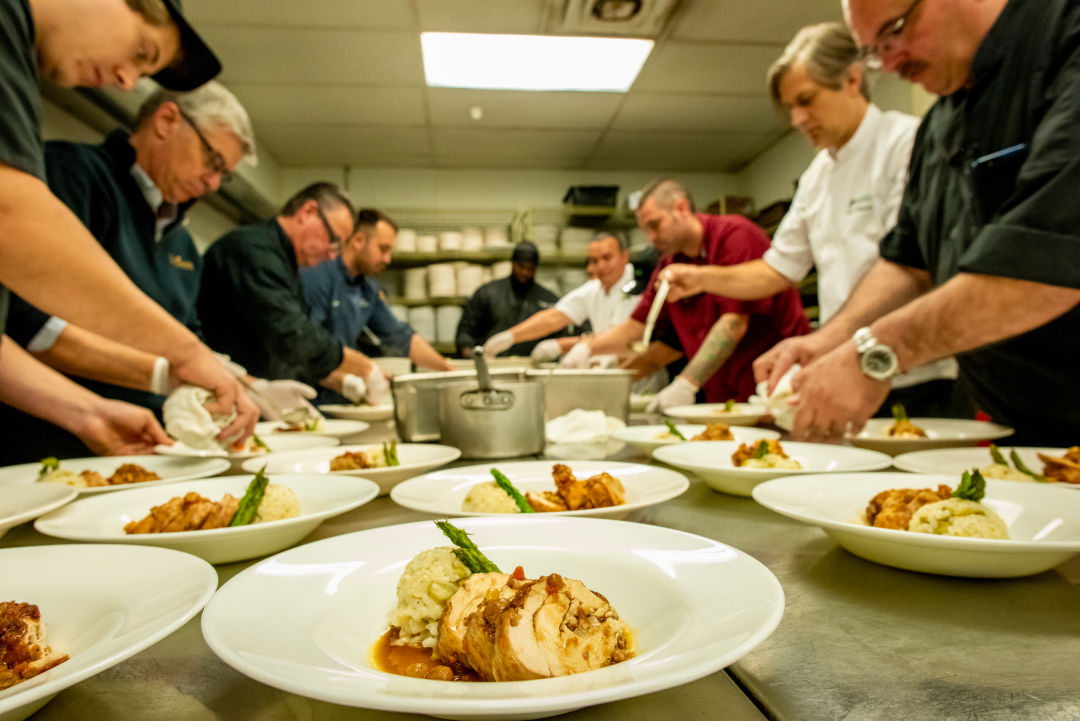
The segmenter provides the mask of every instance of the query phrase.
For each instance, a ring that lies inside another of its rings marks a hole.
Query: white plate
[[[30,485],[5,488],[0,495],[0,538],[9,529],[62,506],[78,496],[76,489],[60,484],[42,483]]]
[[[741,444],[731,441],[699,441],[659,447],[652,454],[658,460],[692,472],[716,490],[735,495],[750,496],[754,487],[763,481],[784,476],[828,472],[851,472],[880,470],[890,467],[891,458],[879,452],[838,445],[792,442],[782,442],[786,454],[801,463],[802,469],[748,468],[734,466],[731,457]]]
[[[394,407],[392,402],[375,406],[364,404],[359,405],[343,404],[328,404],[319,406],[319,410],[326,415],[336,418],[372,422],[385,421],[393,418]]]
[[[651,455],[655,449],[662,446],[679,444],[685,442],[676,438],[668,439],[658,437],[668,432],[667,425],[644,425],[640,426],[629,426],[613,434],[614,439],[635,444],[646,454]],[[743,426],[732,426],[731,430],[735,441],[741,443],[766,439],[780,439],[780,433],[776,431]],[[676,425],[677,429],[688,439],[701,432],[705,429],[706,425]]]
[[[380,528],[327,539],[293,549],[243,571],[224,585],[202,615],[203,635],[211,649],[229,665],[256,680],[290,692],[343,705],[458,718],[528,719],[553,715],[596,704],[637,696],[686,683],[714,672],[736,661],[772,633],[783,614],[784,598],[780,584],[767,568],[742,552],[712,540],[656,526],[598,519],[541,516],[464,519],[457,522],[492,560],[506,570],[521,564],[530,578],[552,571],[577,579],[604,595],[636,631],[637,657],[597,671],[553,679],[497,683],[461,683],[432,681],[388,674],[372,669],[367,652],[387,627],[387,614],[396,603],[395,588],[404,565],[419,551],[448,543],[431,522]]]
[[[886,431],[894,422],[891,418],[874,418],[869,420],[859,434],[848,440],[854,446],[875,450],[894,455],[927,449],[976,445],[980,441],[991,440],[1008,436],[1014,432],[1013,428],[993,423],[973,420],[930,418],[911,418],[912,423],[921,428],[927,433],[927,438],[913,439],[901,439],[891,438],[885,435]]]
[[[629,402],[630,413],[639,413],[644,412],[647,406],[655,396],[655,394],[631,394]]]
[[[726,411],[724,402],[716,404],[699,404],[673,407],[665,410],[664,415],[683,423],[704,424],[715,422],[722,422],[731,425],[752,426],[768,413],[767,407],[762,404],[736,403],[731,411]]]
[[[290,487],[297,494],[302,514],[295,518],[243,526],[194,531],[144,534],[126,534],[122,529],[128,522],[144,518],[152,507],[192,491],[217,502],[228,492],[238,498],[242,497],[251,479],[247,476],[228,476],[81,500],[37,519],[35,529],[44,534],[74,541],[134,544],[160,546],[190,553],[212,563],[226,563],[262,556],[285,549],[300,541],[326,519],[347,512],[372,500],[378,493],[378,485],[365,479],[328,476],[271,476],[269,481]]]
[[[209,564],[188,554],[165,549],[138,546],[52,545],[0,550],[0,567],[4,568],[3,599],[37,604],[52,648],[71,657],[51,670],[0,692],[0,721],[21,721],[62,690],[111,667],[145,649],[176,630],[197,614],[217,588],[218,575]]]
[[[251,459],[241,464],[244,471],[255,472],[265,463],[268,473],[279,474],[323,474],[357,476],[370,479],[379,485],[380,495],[388,493],[393,486],[406,479],[456,460],[461,454],[460,450],[449,446],[434,444],[397,443],[397,450],[400,466],[339,471],[329,471],[330,460],[345,453],[377,448],[381,444],[346,445],[332,448],[276,454],[266,459]]]
[[[974,468],[980,468],[993,464],[989,448],[975,447],[966,448],[949,448],[912,452],[896,456],[893,460],[893,465],[900,470],[916,473],[933,473],[950,475],[958,477],[965,471],[969,471]],[[1014,449],[1030,471],[1041,473],[1045,465],[1037,454],[1041,453],[1046,455],[1060,457],[1068,450],[1064,448],[1002,446],[998,448],[1007,460]],[[1080,491],[1080,484],[1062,483],[1052,483],[1055,487],[1072,488]]]
[[[213,476],[229,469],[229,460],[221,458],[195,458],[141,455],[137,456],[110,456],[59,460],[61,469],[79,473],[85,470],[93,470],[108,478],[122,464],[133,463],[158,474],[162,480],[137,483],[75,489],[81,495],[91,495],[164,484]],[[41,463],[28,463],[0,468],[0,486],[36,483]]]
[[[259,451],[227,452],[223,449],[205,450],[192,448],[180,442],[169,445],[155,445],[155,451],[158,455],[196,457],[202,458],[215,457],[227,458],[233,461],[265,456],[269,453],[274,453],[315,448],[332,447],[338,445],[339,440],[335,437],[302,433],[273,433],[264,438],[260,434],[260,439],[269,447],[270,451]]]
[[[367,430],[370,426],[365,421],[338,419],[325,419],[320,422],[320,428],[316,431],[276,431],[286,425],[280,421],[264,421],[256,424],[255,431],[262,439],[268,442],[271,437],[290,435],[306,435],[327,436],[341,438]]]
[[[548,515],[589,516],[621,519],[631,511],[663,502],[681,494],[690,486],[686,477],[674,471],[640,464],[573,460],[496,462],[429,473],[401,483],[391,491],[391,498],[400,505],[413,510],[443,516],[481,516],[494,514],[462,511],[462,501],[474,485],[493,481],[491,469],[496,468],[506,475],[521,493],[531,490],[555,490],[551,469],[556,462],[569,466],[579,481],[605,471],[621,480],[626,490],[627,502],[621,506],[543,514]]]
[[[1080,495],[1061,493],[1045,484],[1030,484],[988,480],[984,504],[994,509],[1007,523],[1011,540],[950,537],[865,526],[856,520],[874,494],[887,489],[935,487],[942,482],[955,489],[960,479],[956,476],[892,473],[832,474],[777,479],[758,486],[752,494],[756,501],[778,513],[820,527],[847,551],[869,560],[908,570],[952,576],[999,578],[1032,575],[1053,568],[1080,551]]]

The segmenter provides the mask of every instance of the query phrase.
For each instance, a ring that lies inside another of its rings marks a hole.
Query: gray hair
[[[184,92],[161,89],[149,97],[140,108],[134,125],[137,129],[142,127],[165,102],[173,102],[202,130],[217,126],[224,127],[239,139],[243,148],[243,159],[250,161],[253,165],[257,162],[254,132],[247,112],[233,94],[217,81],[209,81],[195,90]]]
[[[629,249],[629,242],[626,235],[624,233],[617,231],[601,231],[596,233],[590,241],[590,243],[601,241],[607,238],[615,238],[619,251],[625,251]]]
[[[688,201],[691,212],[696,212],[696,206],[692,195],[687,187],[679,181],[669,177],[659,177],[649,182],[640,192],[640,197],[638,201],[638,208],[642,207],[649,198],[654,198],[655,205],[659,208],[665,210],[670,210],[677,200],[684,198]]]
[[[335,183],[321,181],[310,184],[295,194],[284,203],[279,215],[287,217],[294,216],[307,201],[314,199],[321,210],[337,207],[345,207],[355,224],[356,211],[355,207],[348,195]]]
[[[768,69],[766,79],[770,97],[775,107],[779,110],[783,107],[780,97],[780,84],[785,74],[796,65],[804,66],[812,80],[822,86],[836,91],[841,88],[850,68],[857,60],[858,48],[848,28],[840,22],[829,22],[803,27],[787,46],[779,58]],[[859,91],[866,100],[870,101],[870,92],[866,73],[864,72]]]

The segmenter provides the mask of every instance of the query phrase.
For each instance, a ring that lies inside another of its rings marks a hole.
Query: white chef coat
[[[879,241],[895,224],[903,194],[909,162],[919,119],[896,111],[882,111],[871,103],[853,136],[837,151],[821,150],[801,177],[790,209],[775,232],[771,246],[762,258],[774,269],[793,283],[801,281],[813,266],[817,266],[820,319],[822,325],[838,312],[865,274],[880,256]],[[895,379],[893,387],[903,387],[936,378],[956,378],[957,372],[955,360],[950,358],[916,369]]]
[[[607,292],[599,279],[590,280],[563,296],[555,305],[555,309],[566,315],[574,325],[582,325],[587,318],[592,326],[593,333],[600,333],[627,319],[640,299],[640,295],[627,295],[620,289],[634,278],[633,264],[627,263],[621,277]]]

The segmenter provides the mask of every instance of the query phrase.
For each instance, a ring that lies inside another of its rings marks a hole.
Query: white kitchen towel
[[[789,400],[793,395],[791,379],[801,370],[800,364],[795,364],[781,377],[771,396],[767,392],[767,380],[759,382],[756,389],[758,393],[748,399],[752,403],[763,403],[768,407],[776,425],[781,428],[788,431],[792,431],[796,407],[789,404]]]
[[[236,412],[228,416],[213,416],[203,405],[214,396],[209,390],[189,385],[181,385],[170,394],[164,403],[162,411],[166,433],[182,443],[197,450],[221,450],[224,446],[215,438],[232,419]]]
[[[576,409],[564,415],[548,421],[545,428],[546,438],[549,443],[589,443],[605,441],[614,433],[626,427],[622,420],[608,416],[603,411]]]

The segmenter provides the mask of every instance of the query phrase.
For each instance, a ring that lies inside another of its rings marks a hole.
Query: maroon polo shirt
[[[790,288],[771,297],[754,301],[741,301],[706,293],[665,304],[657,321],[658,337],[665,327],[672,329],[677,336],[687,357],[692,358],[717,320],[725,313],[739,313],[750,316],[747,331],[729,360],[702,386],[707,402],[723,402],[730,399],[744,401],[756,390],[751,366],[754,360],[784,338],[808,333],[810,329],[797,288]],[[658,274],[670,263],[683,263],[701,265],[733,265],[761,258],[770,244],[768,236],[755,224],[742,216],[697,214],[704,231],[702,254],[695,258],[680,254],[660,257],[649,284],[630,317],[641,323],[645,322],[654,297]]]

